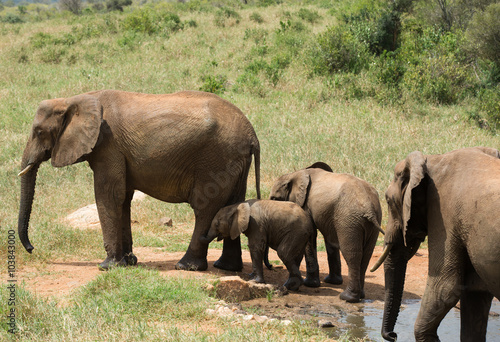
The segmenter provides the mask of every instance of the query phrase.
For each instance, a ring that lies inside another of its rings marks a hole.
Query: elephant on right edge
[[[427,283],[414,328],[416,342],[440,341],[436,331],[445,315],[460,301],[461,341],[485,341],[489,312],[493,297],[500,298],[500,152],[492,148],[465,148],[438,155],[425,155],[418,151],[413,152],[395,166],[394,177],[387,190],[386,197],[389,211],[384,250],[373,271],[384,261],[385,283],[385,305],[381,332],[384,339],[396,342],[397,334],[393,331],[400,308],[408,260],[413,256],[427,235],[428,240],[429,262]]]
[[[349,174],[334,173],[328,165],[322,162],[317,162],[309,167],[280,177],[273,185],[270,196],[271,200],[281,200],[295,202],[311,215],[314,224],[324,237],[328,256],[329,274],[323,281],[334,284],[342,284],[341,266],[339,248],[343,255],[348,267],[348,284],[345,290],[340,294],[340,298],[348,302],[358,302],[365,297],[364,288],[365,274],[379,234],[383,232],[380,226],[382,214],[379,197],[375,188],[365,181]],[[320,286],[319,268],[313,272],[308,270],[308,275],[304,282],[305,286],[316,287]]]

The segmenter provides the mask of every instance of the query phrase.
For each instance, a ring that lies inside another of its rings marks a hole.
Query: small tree
[[[59,5],[61,10],[67,10],[73,13],[74,14],[78,15],[81,13],[82,7],[82,0],[59,0]]]
[[[481,57],[493,61],[500,69],[500,3],[496,3],[488,6],[484,12],[477,12],[470,23],[467,32],[467,38],[475,53]]]

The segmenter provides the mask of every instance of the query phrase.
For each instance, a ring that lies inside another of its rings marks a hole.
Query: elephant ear
[[[53,167],[61,167],[73,164],[83,156],[90,153],[95,146],[99,136],[102,119],[102,109],[100,103],[96,97],[84,94],[67,99],[64,111],[64,122],[56,142],[52,151],[51,160]]]
[[[332,168],[327,164],[323,162],[316,162],[310,166],[305,169],[309,169],[316,168],[322,169],[329,172],[333,172]]]
[[[497,150],[497,149],[486,147],[476,147],[474,148],[495,158],[500,159],[500,151]]]
[[[230,237],[233,241],[235,239],[248,228],[250,219],[250,206],[248,202],[243,202],[237,206],[232,216],[232,220],[230,228]]]
[[[301,208],[305,205],[309,189],[310,181],[310,174],[306,170],[302,170],[297,172],[297,177],[295,177],[293,183],[289,198],[291,202],[292,201],[299,205]]]
[[[403,217],[403,236],[405,245],[408,245],[407,241],[416,239],[423,241],[427,233],[427,208],[426,201],[427,183],[428,179],[427,174],[426,159],[421,152],[416,151],[409,154],[405,162],[405,169],[402,177],[406,178],[401,182],[403,197],[402,219]]]

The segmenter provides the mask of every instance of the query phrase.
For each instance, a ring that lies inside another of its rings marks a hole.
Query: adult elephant
[[[33,201],[37,171],[41,162],[51,159],[53,167],[61,167],[87,160],[93,172],[95,195],[107,258],[98,266],[103,270],[115,265],[137,264],[137,259],[133,254],[130,215],[131,200],[136,189],[160,200],[173,203],[188,202],[193,209],[195,216],[195,228],[187,251],[175,268],[204,270],[208,267],[206,257],[208,245],[198,239],[207,233],[213,218],[221,207],[245,200],[248,171],[254,154],[257,196],[260,197],[259,183],[260,173],[260,150],[258,138],[250,122],[236,106],[210,93],[187,91],[172,94],[156,95],[109,90],[102,90],[65,98],[46,100],[39,105],[22,159],[21,184],[21,195],[18,226],[20,241],[30,254],[33,249],[28,237],[28,226]],[[241,270],[242,266],[240,240],[225,239],[222,255],[214,266],[228,270]]]
[[[427,283],[414,329],[416,341],[439,341],[436,330],[447,312],[461,300],[461,341],[485,341],[488,314],[493,296],[500,298],[500,198],[500,155],[498,150],[487,148],[466,148],[439,155],[424,155],[420,152],[413,152],[395,166],[393,179],[386,193],[389,212],[385,240],[385,249],[379,261],[372,270],[376,269],[385,258],[385,304],[382,329],[382,335],[386,340],[395,341],[398,335],[393,332],[401,302],[407,262],[414,255],[423,239],[428,235],[429,265]]]
[[[324,236],[328,258],[329,274],[325,279],[325,283],[342,284],[343,280],[341,273],[340,249],[346,261],[348,268],[348,284],[345,290],[340,294],[340,298],[348,302],[358,302],[365,297],[364,288],[365,274],[379,234],[382,230],[380,226],[382,213],[378,195],[376,189],[365,181],[352,175],[346,174],[334,173],[328,165],[322,162],[318,162],[308,167],[282,176],[274,183],[270,195],[270,199],[277,200],[291,201],[301,206],[311,217],[315,226]],[[317,266],[315,271],[309,269],[304,285],[314,287],[320,286],[319,269]],[[313,246],[314,252],[317,246]]]

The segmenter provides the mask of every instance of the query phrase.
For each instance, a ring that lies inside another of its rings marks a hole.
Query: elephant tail
[[[383,235],[385,235],[385,232],[381,227],[379,222],[375,217],[371,216],[367,215],[369,216],[365,216],[366,219]]]
[[[255,166],[255,175],[256,187],[257,199],[261,199],[260,186],[260,146],[258,142],[258,140],[256,145],[254,145],[253,151]]]
[[[274,269],[273,268],[273,267],[269,262],[269,255],[268,257],[269,251],[269,245],[266,245],[266,247],[264,255],[264,263],[266,267],[270,270]]]

